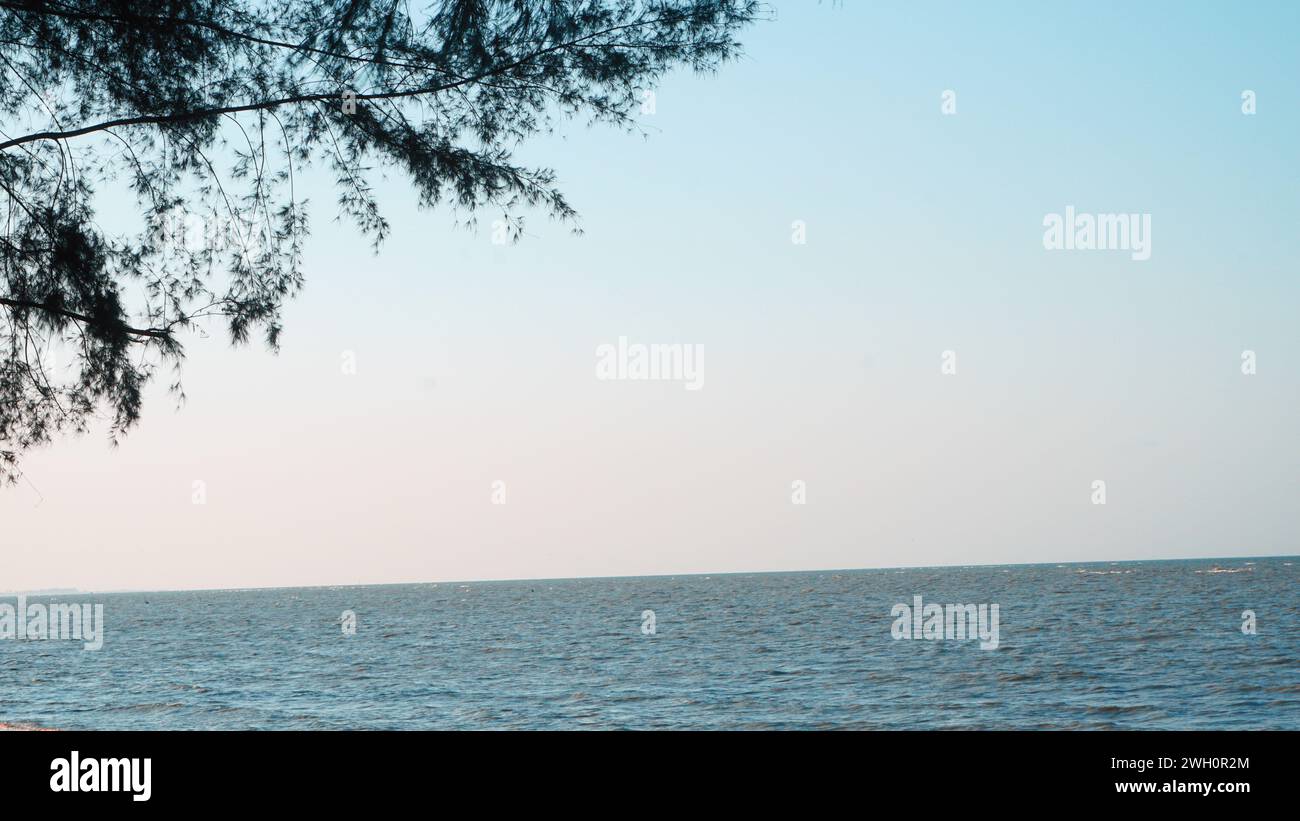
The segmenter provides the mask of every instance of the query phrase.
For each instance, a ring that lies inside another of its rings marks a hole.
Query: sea
[[[1300,729],[1300,557],[1264,558],[403,584],[399,585],[29,596],[26,603],[102,603],[104,644],[96,651],[75,640],[0,638],[0,723],[24,728],[264,730],[397,729],[693,729],[698,730],[905,729]],[[917,595],[924,605],[986,605],[997,605],[997,644],[944,629],[907,630]]]

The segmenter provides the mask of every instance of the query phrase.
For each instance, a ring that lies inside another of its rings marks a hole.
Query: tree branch
[[[299,95],[259,102],[159,115],[145,115],[111,120],[71,130],[39,132],[0,142],[0,150],[42,140],[64,140],[117,127],[137,125],[152,125],[181,122],[212,116],[278,108],[283,105],[341,99],[341,92]],[[666,14],[659,17],[618,25],[587,34],[575,40],[539,49],[509,63],[452,82],[406,90],[355,95],[357,101],[406,98],[438,93],[468,85],[505,73],[551,53],[571,49],[593,47],[584,43],[598,37],[629,29],[661,23],[680,22],[685,15]]]
[[[26,300],[18,300],[0,297],[0,305],[16,308],[44,311],[82,322],[97,327],[104,327],[104,323],[89,316],[65,309]],[[152,328],[142,329],[132,327],[123,324],[112,329],[131,335],[148,338],[171,339],[171,334],[168,330]]]

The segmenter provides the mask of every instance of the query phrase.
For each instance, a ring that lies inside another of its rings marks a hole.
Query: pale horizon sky
[[[376,257],[350,224],[332,224],[334,193],[321,173],[304,184],[312,201],[304,294],[286,309],[281,354],[191,337],[184,372],[188,403],[178,411],[157,380],[139,424],[114,450],[97,431],[27,454],[18,486],[0,489],[6,554],[0,589],[167,590],[968,565],[1296,555],[1300,381],[1300,286],[1294,271],[1300,243],[1300,54],[1291,43],[1300,5],[1101,4],[1072,8],[774,2],[779,16],[742,34],[749,56],[710,77],[676,74],[658,90],[648,138],[574,124],[519,151],[530,162],[552,167],[581,218],[582,237],[533,214],[517,246],[492,245],[489,213],[477,232],[456,228],[448,211],[421,211],[399,174],[378,185],[393,235]],[[1119,251],[1045,251],[1042,219],[1069,206],[1081,212],[1151,214],[1152,258],[1142,263]],[[597,381],[596,348],[619,340],[704,346],[703,389],[689,392],[680,382]],[[956,351],[957,374],[941,374],[942,353]],[[793,221],[807,224],[807,244],[790,242]],[[1240,111],[1245,89],[1257,93],[1257,114]],[[1093,481],[1106,481],[1106,505],[1092,504]],[[793,481],[806,482],[806,505],[791,503]],[[1257,373],[1241,373],[1244,350],[1256,352]],[[942,92],[952,89],[958,113],[942,114]],[[205,482],[207,504],[192,504],[194,481]],[[493,482],[505,482],[506,504],[492,504]],[[356,375],[341,373],[345,351],[355,355]]]

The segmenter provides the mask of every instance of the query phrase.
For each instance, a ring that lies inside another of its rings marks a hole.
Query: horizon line
[[[1052,566],[1136,564],[1166,562],[1210,561],[1229,561],[1263,559],[1300,559],[1300,554],[1270,554],[1264,555],[1223,556],[1081,561],[1068,561],[918,565],[884,565],[868,567],[813,568],[800,570],[704,571],[616,575],[533,577],[506,577],[482,579],[456,579],[386,582],[295,585],[244,586],[209,588],[152,588],[97,590],[66,589],[68,593],[42,591],[57,591],[63,588],[50,587],[33,590],[0,592],[0,597],[12,597],[20,595],[47,596],[92,594],[97,595],[196,592],[245,592],[271,590],[307,590],[348,587],[375,587],[412,585],[473,584],[512,582],[531,582],[671,578],[682,576],[722,576],[856,572],[880,570],[916,570],[962,568],[1028,567]]]

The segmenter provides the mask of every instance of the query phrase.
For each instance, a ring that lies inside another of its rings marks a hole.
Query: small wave
[[[1092,676],[1092,674],[1083,670],[1063,670],[1055,673],[1054,676],[1057,679],[1064,679],[1087,678]]]
[[[1093,713],[1105,715],[1123,715],[1149,711],[1153,709],[1150,705],[1102,705],[1100,706],[1090,706],[1086,708],[1086,712],[1091,714]]]
[[[184,708],[186,706],[179,702],[154,702],[126,705],[116,705],[103,708],[107,711],[112,712],[159,712]]]

